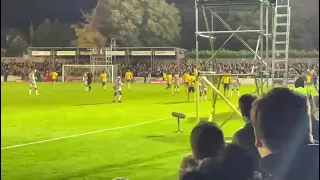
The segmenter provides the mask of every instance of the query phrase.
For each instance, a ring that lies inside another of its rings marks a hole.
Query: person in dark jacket
[[[251,154],[244,148],[236,144],[228,144],[224,149],[219,156],[215,157],[211,157],[204,159],[200,165],[197,170],[191,171],[191,173],[187,173],[183,176],[182,180],[198,180],[202,179],[211,180],[252,180],[252,179],[256,180],[260,180],[263,176],[255,176],[253,160]]]
[[[309,102],[306,97],[295,92],[287,88],[274,88],[261,98],[253,103],[250,115],[254,130],[255,138],[255,144],[262,159],[260,161],[260,169],[269,175],[271,180],[319,180],[319,148],[318,144],[314,144],[311,133],[311,128],[310,107]]]
[[[180,166],[179,179],[182,179],[183,175],[188,172],[190,172],[197,169],[198,167],[201,163],[203,159],[211,157],[215,157],[218,156],[223,149],[225,145],[224,136],[222,130],[215,124],[211,122],[207,122],[203,121],[193,128],[190,138],[190,142],[192,150],[192,155],[191,155],[184,157],[182,161]]]
[[[245,94],[240,97],[238,102],[242,115],[243,119],[246,123],[244,127],[236,132],[233,137],[232,143],[237,144],[244,148],[249,152],[251,153],[252,157],[254,160],[255,170],[259,170],[259,164],[260,156],[258,151],[256,147],[255,148],[255,143],[254,130],[252,124],[250,120],[250,112],[252,104],[257,98],[257,96],[249,94]]]

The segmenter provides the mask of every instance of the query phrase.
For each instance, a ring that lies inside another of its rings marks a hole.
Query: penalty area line
[[[104,132],[117,130],[124,129],[128,128],[133,127],[139,126],[152,123],[169,119],[173,118],[172,117],[164,118],[148,121],[143,122],[135,124],[124,126],[117,127],[100,130],[84,133],[72,135],[55,138],[44,140],[33,142],[20,144],[6,147],[1,148],[1,152],[3,150],[16,148],[21,147],[38,144],[55,141],[72,138],[74,138],[87,135],[95,134]]]

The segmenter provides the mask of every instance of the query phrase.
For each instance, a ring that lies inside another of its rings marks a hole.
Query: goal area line
[[[88,135],[100,133],[111,131],[119,130],[134,127],[141,126],[147,124],[153,123],[166,120],[173,119],[173,117],[165,117],[167,118],[162,118],[154,120],[147,121],[139,123],[123,126],[111,128],[94,131],[83,133],[72,135],[64,136],[56,138],[53,138],[45,140],[38,141],[27,143],[19,144],[5,147],[1,148],[1,151],[4,150],[17,148],[32,145],[39,144],[56,141],[66,139],[74,138]],[[190,115],[191,115],[195,113],[194,111],[193,113],[187,114]]]
[[[117,127],[105,129],[94,131],[83,133],[72,135],[64,136],[56,138],[53,138],[45,140],[37,141],[28,143],[18,144],[17,145],[9,146],[1,148],[1,152],[3,150],[10,149],[27,146],[32,145],[45,143],[55,141],[66,139],[74,138],[88,135],[112,131],[129,128],[132,127],[141,126],[143,125],[152,123],[166,120],[170,119],[173,117],[164,118],[148,121],[143,122],[135,124],[124,126]]]

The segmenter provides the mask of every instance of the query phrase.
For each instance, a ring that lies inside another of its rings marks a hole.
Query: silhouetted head
[[[250,94],[245,94],[240,97],[238,102],[240,110],[242,114],[243,119],[248,123],[250,120],[250,112],[252,105],[252,104],[257,98],[257,96]]]
[[[194,127],[191,133],[190,139],[190,143],[192,148],[193,154],[196,159],[201,159],[199,160],[209,157],[214,157],[218,155],[224,147],[225,143],[224,140],[224,136],[222,131],[216,124],[209,122],[201,122],[196,126]]]
[[[262,157],[266,156],[271,152],[283,150],[291,150],[310,142],[311,123],[310,112],[310,105],[306,96],[301,95],[287,88],[274,88],[261,98],[253,103],[250,116],[254,128],[256,139],[255,143]]]

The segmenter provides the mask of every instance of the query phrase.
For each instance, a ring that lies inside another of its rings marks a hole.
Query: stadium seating
[[[123,76],[125,72],[129,69],[133,71],[135,77],[141,77],[146,75],[150,73],[152,77],[162,77],[162,73],[167,71],[174,72],[178,72],[183,74],[183,71],[191,71],[196,64],[191,61],[187,61],[178,63],[174,61],[165,61],[163,62],[158,62],[153,64],[153,68],[148,64],[143,63],[125,64],[119,64],[119,73]],[[30,66],[36,67],[39,72],[44,75],[54,69],[60,76],[62,72],[62,64],[58,62],[52,64],[45,61],[41,63],[37,62],[25,62],[21,63],[15,62],[1,63],[1,75],[3,75],[6,69],[10,75],[19,76],[25,76],[30,70]],[[211,64],[205,65],[204,63],[200,63],[201,69],[206,71],[210,70],[219,73],[236,69],[240,74],[247,74],[251,72],[253,64],[252,62],[238,61],[233,63],[225,62],[221,62],[214,66]],[[290,77],[294,77],[295,73],[294,69],[300,69],[305,72],[308,69],[319,69],[319,64],[315,63],[314,64],[306,63],[291,63],[290,66]],[[283,73],[279,73],[275,76],[279,78],[283,77]],[[260,64],[255,64],[256,69],[260,69]],[[281,65],[278,65],[280,69]]]

